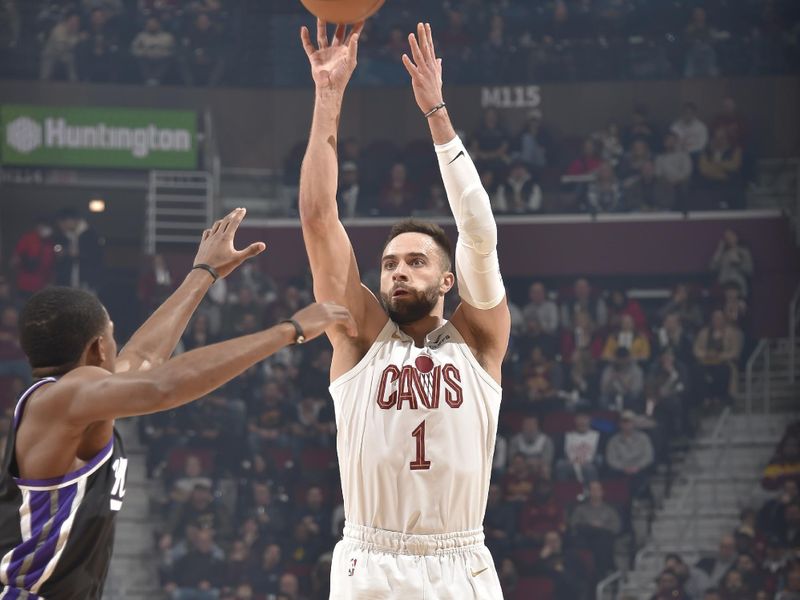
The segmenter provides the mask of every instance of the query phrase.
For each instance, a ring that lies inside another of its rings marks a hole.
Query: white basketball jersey
[[[334,381],[330,387],[336,413],[338,458],[343,490],[345,517],[349,523],[393,531],[417,534],[451,533],[482,528],[488,493],[502,388],[480,365],[455,327],[448,322],[427,335],[424,348],[415,347],[413,340],[390,319],[362,360],[351,370]]]

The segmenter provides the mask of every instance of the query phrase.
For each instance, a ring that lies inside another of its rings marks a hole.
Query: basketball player
[[[329,43],[324,22],[318,22],[316,48],[304,27],[301,36],[317,90],[310,139],[301,174],[299,205],[303,232],[313,274],[316,300],[340,303],[350,310],[358,326],[357,337],[348,337],[342,328],[327,331],[334,348],[330,387],[338,426],[337,445],[345,508],[344,539],[337,544],[332,561],[331,599],[494,599],[503,597],[492,559],[484,544],[483,526],[501,395],[500,374],[510,332],[510,318],[496,253],[497,232],[488,197],[468,153],[454,131],[442,97],[442,61],[435,56],[430,26],[420,24],[409,38],[412,57],[403,55],[417,103],[429,125],[451,209],[459,232],[455,258],[461,302],[449,322],[443,319],[444,297],[454,285],[449,240],[436,224],[407,220],[392,227],[381,258],[380,301],[361,283],[352,246],[337,214],[337,130],[345,87],[355,67],[360,24],[349,34],[340,26]]]
[[[237,209],[203,233],[193,268],[179,288],[133,336],[117,357],[112,323],[102,304],[88,292],[66,288],[49,288],[31,297],[20,315],[21,342],[37,380],[21,397],[15,410],[0,478],[0,599],[100,600],[112,550],[114,518],[124,502],[127,460],[113,422],[116,418],[147,414],[175,408],[203,396],[286,345],[318,336],[334,322],[353,328],[347,310],[333,305],[313,305],[296,313],[294,320],[255,334],[198,349],[168,360],[188,321],[213,281],[230,273],[246,259],[263,251],[265,244],[258,242],[241,251],[234,250],[233,237],[246,211]]]

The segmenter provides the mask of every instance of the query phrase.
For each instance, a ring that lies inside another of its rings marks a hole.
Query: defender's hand
[[[344,326],[348,334],[352,337],[357,336],[357,327],[349,311],[345,308],[333,303],[327,302],[312,304],[296,313],[293,318],[302,328],[306,340],[310,340],[319,336],[327,329],[334,325]]]
[[[413,33],[409,34],[409,43],[413,60],[405,53],[402,57],[402,61],[411,77],[414,94],[417,103],[422,112],[426,113],[443,102],[442,83],[442,59],[436,57],[430,24],[418,23],[416,37]]]
[[[317,19],[317,47],[312,43],[308,27],[301,27],[301,40],[310,63],[312,76],[318,91],[326,90],[343,93],[357,64],[358,40],[364,25],[363,21],[354,25],[348,35],[346,25],[338,25],[335,31],[333,41],[329,43],[327,35],[327,22]]]
[[[262,242],[253,243],[243,250],[237,251],[234,247],[234,236],[246,213],[246,208],[237,208],[223,218],[215,222],[211,228],[204,231],[201,242],[194,260],[193,264],[207,264],[215,269],[221,278],[228,275],[246,260],[263,252],[267,246]]]

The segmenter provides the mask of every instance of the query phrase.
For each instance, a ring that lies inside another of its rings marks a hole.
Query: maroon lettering
[[[377,399],[378,406],[382,409],[391,409],[397,401],[397,392],[392,392],[386,399],[385,396],[387,383],[395,383],[398,379],[400,375],[399,369],[393,365],[389,365],[384,370],[380,378],[380,382]]]
[[[409,365],[404,366],[400,375],[399,392],[397,402],[397,410],[401,410],[404,401],[408,401],[410,409],[417,409],[418,407],[417,400],[414,394],[414,378],[416,370]]]
[[[442,376],[445,382],[450,389],[445,390],[445,399],[447,404],[453,408],[459,408],[463,402],[463,392],[460,384],[461,378],[458,370],[453,364],[446,364],[442,371]]]

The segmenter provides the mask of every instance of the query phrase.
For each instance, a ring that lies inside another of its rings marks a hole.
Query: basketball
[[[352,24],[366,19],[373,15],[383,4],[385,0],[301,0],[304,6],[313,14],[317,17],[327,22],[339,24]]]

